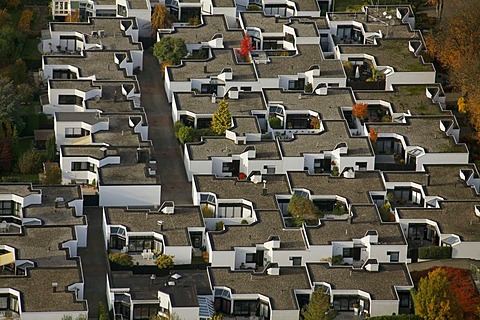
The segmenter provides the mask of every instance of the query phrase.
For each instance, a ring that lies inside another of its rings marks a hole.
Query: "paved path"
[[[432,267],[439,266],[437,267],[444,266],[453,267],[457,268],[468,269],[470,268],[471,264],[473,264],[480,267],[480,261],[476,260],[468,259],[445,259],[441,260],[435,260],[408,264],[409,271],[419,271],[428,269]]]
[[[183,163],[183,154],[174,134],[171,112],[171,107],[167,100],[164,85],[163,76],[158,62],[152,53],[144,52],[144,68],[138,77],[140,83],[141,93],[141,103],[146,112],[149,126],[149,138],[152,140],[155,150],[157,162],[157,174],[159,175],[162,188],[162,201],[169,201],[173,200],[176,204],[192,204],[191,189],[191,183],[188,181]]]
[[[87,240],[87,248],[79,248],[78,253],[82,260],[83,271],[85,286],[84,296],[88,302],[89,312],[89,319],[98,319],[98,303],[102,302],[106,304],[106,275],[108,272],[108,266],[106,250],[104,246],[104,239],[102,229],[102,208],[96,207],[85,207],[84,212],[87,218],[88,227]]]

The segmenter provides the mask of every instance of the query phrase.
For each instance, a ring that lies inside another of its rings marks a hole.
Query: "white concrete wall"
[[[70,315],[74,319],[80,316],[88,317],[88,312],[86,311],[59,311],[53,312],[22,312],[21,317],[22,320],[62,320],[65,315]]]
[[[370,253],[368,258],[371,259],[377,259],[379,263],[386,262],[390,262],[390,256],[386,254],[388,253],[386,252],[399,252],[399,262],[406,262],[407,256],[407,245],[371,245],[370,248]]]
[[[452,246],[452,258],[466,258],[471,259],[480,260],[480,242],[467,242],[463,241],[459,243]]]
[[[423,171],[423,166],[429,164],[433,164],[437,165],[444,164],[467,164],[469,161],[469,152],[463,153],[427,153],[421,156],[416,158],[416,171]]]
[[[399,310],[399,301],[397,300],[371,300],[370,303],[370,316],[392,315],[393,313],[398,314]]]
[[[271,320],[287,320],[298,319],[299,317],[300,311],[298,310],[271,310]]]
[[[186,320],[198,320],[199,318],[199,307],[172,307],[172,313],[176,314],[179,318],[179,319]]]
[[[99,185],[99,205],[102,206],[161,206],[161,185]]]
[[[190,246],[167,246],[165,245],[164,249],[164,253],[168,255],[173,255],[174,257],[174,264],[177,265],[191,264],[192,251],[192,247]]]
[[[209,262],[211,263],[212,267],[229,267],[232,269],[236,268],[235,267],[235,251],[210,251],[209,254]]]
[[[415,72],[402,72],[396,71],[386,76],[386,90],[393,90],[392,85],[399,84],[426,84],[435,83],[435,78],[436,74],[435,71]],[[420,60],[418,63],[420,64]]]

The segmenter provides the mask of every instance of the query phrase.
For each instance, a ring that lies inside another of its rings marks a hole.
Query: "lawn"
[[[37,173],[35,174],[19,174],[7,176],[2,176],[0,179],[1,182],[23,182],[27,183],[30,182],[34,184],[38,184],[39,182],[39,174]]]
[[[408,0],[351,0],[334,0],[333,8],[334,6],[334,11],[339,12],[358,12],[362,11],[362,6],[367,5],[389,5],[408,4]]]

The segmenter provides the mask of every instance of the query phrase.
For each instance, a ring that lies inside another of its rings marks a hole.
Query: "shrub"
[[[391,206],[389,202],[387,200],[380,208],[379,206],[379,211],[381,218],[383,222],[394,222],[395,220],[394,216],[391,212],[390,210]]]
[[[313,89],[312,83],[308,82],[307,82],[304,87],[304,91],[307,93],[312,93]]]
[[[248,177],[247,176],[245,173],[241,172],[238,174],[238,179],[240,180],[244,180]]]
[[[105,304],[103,302],[99,302],[98,307],[98,320],[108,320],[109,318],[109,317]]]
[[[282,129],[282,126],[281,119],[277,118],[279,117],[271,116],[269,119],[269,123],[271,128],[274,129]]]
[[[332,176],[339,176],[339,168],[336,166],[335,165],[332,169],[332,173],[331,171]]]
[[[342,255],[336,255],[332,257],[331,261],[332,265],[339,265],[343,264],[344,260]]]
[[[203,206],[201,210],[202,212],[203,217],[206,218],[213,218],[214,214],[213,210],[207,205]]]
[[[134,266],[133,265],[133,259],[129,254],[125,253],[110,253],[108,256],[109,261],[113,263],[115,263],[121,266],[130,267]]]
[[[248,225],[249,224],[247,220],[243,219],[241,222],[242,225]]]
[[[40,155],[36,149],[32,148],[23,154],[21,158],[19,159],[18,163],[19,169],[22,174],[28,174],[39,173],[41,169],[42,165],[42,161]]]
[[[186,126],[182,126],[179,130],[177,134],[177,137],[180,142],[181,143],[183,144],[194,141],[193,140],[193,136],[194,130],[192,127]]]
[[[293,195],[289,202],[287,210],[294,218],[311,219],[318,219],[319,215],[319,210],[317,206],[309,199],[304,198],[298,195]]]
[[[173,255],[169,255],[163,254],[161,255],[155,259],[154,263],[156,264],[159,269],[169,269],[173,267],[174,265],[174,259],[173,261],[174,256]]]
[[[420,247],[418,250],[418,257],[421,259],[447,259],[452,257],[452,248],[450,247],[430,246],[432,247]]]
[[[162,38],[159,42],[155,43],[153,51],[154,56],[160,61],[165,62],[169,62],[174,65],[178,65],[181,63],[181,59],[185,57],[188,53],[186,45],[184,40],[180,38],[175,38],[168,36]]]
[[[334,206],[334,208],[332,214],[335,215],[342,215],[346,213],[346,210],[344,204],[339,201],[337,201]]]
[[[224,228],[224,222],[222,221],[218,221],[216,224],[216,231],[222,231]]]
[[[412,314],[404,314],[400,315],[392,315],[388,316],[388,315],[376,317],[369,318],[372,320],[421,320],[423,319],[419,316]]]

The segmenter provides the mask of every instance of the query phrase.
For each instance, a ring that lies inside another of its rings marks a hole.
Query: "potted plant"
[[[359,315],[359,306],[358,302],[356,302],[352,305],[354,312],[355,315]]]

